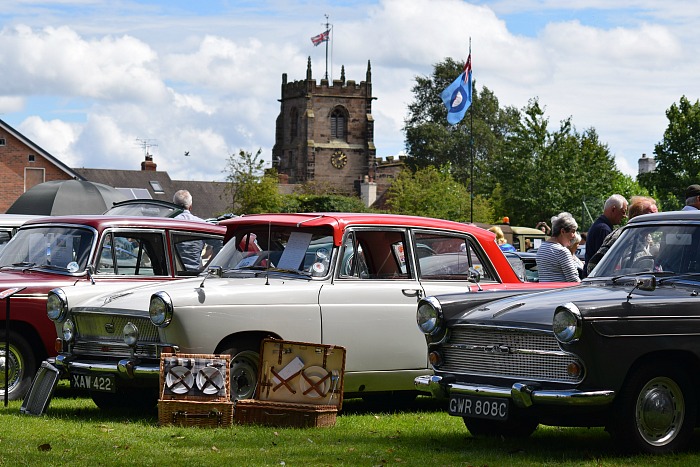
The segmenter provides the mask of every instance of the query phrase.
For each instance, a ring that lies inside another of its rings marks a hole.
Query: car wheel
[[[0,337],[0,389],[0,395],[4,398],[6,389],[8,392],[8,400],[14,400],[21,399],[25,396],[31,385],[32,380],[37,369],[36,358],[30,346],[26,340],[18,334],[11,331],[9,335],[10,346],[9,347],[9,355],[5,355],[6,345],[4,331],[1,331],[2,337]],[[7,381],[5,381],[5,374],[7,366],[8,376]]]
[[[537,429],[539,422],[534,418],[522,416],[511,409],[510,420],[501,421],[464,417],[463,418],[466,427],[473,437],[494,437],[517,438],[524,438],[528,437]]]
[[[235,349],[230,349],[223,352],[232,356],[231,361],[230,380],[231,400],[246,399],[254,398],[255,389],[257,384],[259,361],[259,353],[252,350],[246,350],[238,351]]]
[[[616,412],[610,431],[624,449],[656,454],[672,452],[684,448],[692,435],[696,420],[697,401],[690,381],[684,373],[677,368],[656,364],[643,367],[631,376],[619,396]]]

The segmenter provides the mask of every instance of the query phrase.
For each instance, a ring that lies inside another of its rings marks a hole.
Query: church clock
[[[342,151],[338,150],[336,150],[331,156],[331,165],[337,169],[342,169],[347,163],[347,157]]]

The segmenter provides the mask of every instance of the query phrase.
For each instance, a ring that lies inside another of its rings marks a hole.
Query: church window
[[[335,139],[345,139],[347,131],[347,120],[345,112],[342,108],[335,108],[331,114],[331,137]]]

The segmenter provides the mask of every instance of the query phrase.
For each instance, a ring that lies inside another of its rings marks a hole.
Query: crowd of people
[[[608,198],[604,204],[602,213],[585,233],[578,232],[578,225],[571,213],[563,212],[551,218],[551,227],[545,222],[538,223],[536,227],[551,236],[537,248],[537,262],[540,282],[579,282],[588,275],[619,236],[621,231],[615,228],[626,218],[631,219],[639,215],[658,212],[656,201],[652,197],[642,196],[633,196],[629,203],[622,195],[614,194]],[[686,201],[683,210],[700,210],[700,185],[690,185],[685,192]],[[583,262],[576,256],[577,248],[585,243],[585,261]]]

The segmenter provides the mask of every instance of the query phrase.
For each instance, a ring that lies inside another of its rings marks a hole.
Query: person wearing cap
[[[598,217],[588,230],[587,235],[584,272],[588,270],[588,263],[602,245],[605,239],[612,231],[614,226],[620,224],[627,214],[628,202],[621,194],[614,194],[607,199],[604,205],[604,210],[602,215]]]
[[[687,187],[685,194],[686,200],[685,205],[682,209],[682,211],[700,210],[700,185],[694,184]]]

